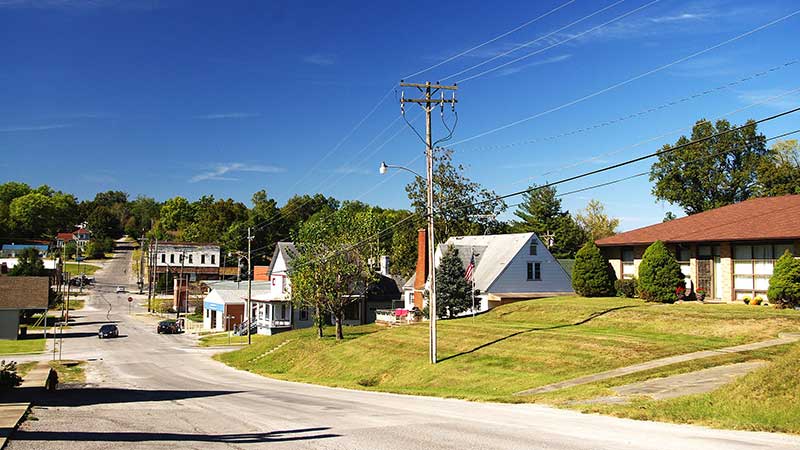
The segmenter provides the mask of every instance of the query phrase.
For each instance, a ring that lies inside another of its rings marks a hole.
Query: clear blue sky
[[[0,181],[19,180],[35,185],[44,183],[86,198],[101,190],[118,189],[165,199],[178,194],[193,199],[205,194],[246,201],[261,188],[282,202],[294,193],[315,192],[392,207],[409,207],[403,188],[409,174],[378,175],[381,160],[424,170],[421,141],[398,119],[399,107],[393,87],[400,79],[504,33],[558,7],[557,11],[507,36],[408,80],[455,82],[503,64],[498,70],[460,83],[454,158],[468,167],[469,176],[500,194],[524,188],[529,181],[543,183],[655,150],[687,131],[698,118],[714,118],[800,87],[800,63],[621,122],[554,139],[546,138],[601,123],[706,91],[800,57],[797,47],[800,14],[753,34],[582,101],[474,140],[475,135],[558,107],[706,49],[798,10],[796,1],[725,1],[577,0],[551,0],[496,3],[476,0],[452,2],[139,1],[0,0]],[[646,177],[563,198],[565,207],[573,211],[584,207],[589,198],[601,199],[626,230],[659,221],[670,207],[654,201]],[[762,117],[800,103],[800,95],[790,94],[727,116],[733,122]],[[648,170],[645,163],[561,186],[562,192]],[[760,127],[767,136],[800,127],[800,116],[791,116]],[[408,107],[409,119],[422,128],[419,111]],[[494,57],[492,61],[456,77],[448,76]],[[444,129],[436,116],[434,131],[439,138]],[[600,154],[606,154],[587,164],[572,164]]]

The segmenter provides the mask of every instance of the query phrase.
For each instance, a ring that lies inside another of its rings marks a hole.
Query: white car
[[[118,286],[116,289],[116,293],[125,293],[126,291],[125,287],[123,286]]]

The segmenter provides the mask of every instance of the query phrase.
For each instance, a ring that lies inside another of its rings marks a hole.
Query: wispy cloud
[[[319,54],[314,54],[303,57],[303,61],[307,63],[320,66],[329,66],[335,64],[335,60],[333,56],[329,55]]]
[[[197,116],[195,118],[202,119],[214,120],[219,119],[242,119],[258,117],[261,115],[256,113],[232,112],[230,113],[218,113],[208,114]]]
[[[511,75],[522,71],[528,68],[544,65],[558,63],[569,59],[573,56],[570,54],[564,54],[532,62],[518,66],[511,67],[500,70],[497,75],[499,77]]]
[[[766,89],[762,90],[743,91],[739,93],[738,97],[741,102],[747,104],[751,104],[764,101],[763,106],[778,110],[784,110],[794,108],[800,103],[800,92],[796,92],[788,95],[782,95],[791,90],[786,90],[776,89]]]
[[[195,175],[189,179],[189,182],[194,183],[202,181],[238,181],[239,179],[228,175],[237,172],[277,173],[286,172],[285,168],[269,165],[249,164],[238,162],[232,163],[224,163],[215,165],[212,169]]]
[[[8,133],[15,132],[28,132],[45,131],[50,130],[68,128],[73,126],[70,124],[50,124],[46,125],[41,125],[19,126],[12,126],[0,128],[0,132]]]

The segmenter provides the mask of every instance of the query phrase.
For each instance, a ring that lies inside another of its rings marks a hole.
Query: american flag
[[[471,281],[473,274],[475,266],[475,255],[473,254],[472,253],[470,262],[465,271],[465,278],[466,280]]]

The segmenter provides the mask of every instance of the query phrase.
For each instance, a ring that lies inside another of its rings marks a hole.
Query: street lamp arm
[[[425,178],[417,172],[409,168],[403,166],[397,165],[389,165],[384,162],[382,162],[379,168],[380,175],[387,173],[388,169],[391,168],[397,169],[404,170],[413,174],[417,177],[423,179]]]

